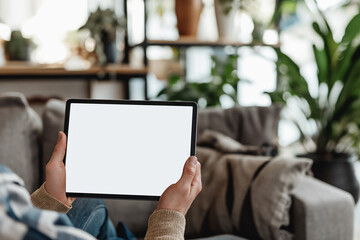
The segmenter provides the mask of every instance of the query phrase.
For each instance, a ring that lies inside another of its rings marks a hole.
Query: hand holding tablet
[[[185,161],[189,156],[195,154],[196,123],[197,111],[195,103],[179,102],[122,101],[96,100],[69,100],[66,107],[65,132],[68,136],[66,155],[66,192],[68,196],[113,197],[143,199],[158,199],[165,189],[180,178]]]
[[[177,211],[185,215],[196,197],[202,189],[201,176],[201,166],[196,157],[192,156],[186,161],[184,168],[182,176],[178,182],[168,187],[162,195],[159,202],[157,209],[168,209]]]
[[[196,157],[192,156],[186,161],[181,178],[176,184],[173,184],[167,188],[161,197],[157,209],[168,209],[177,211],[185,215],[195,198],[202,189],[201,178],[201,167]],[[66,136],[63,132],[59,132],[58,140],[51,158],[46,167],[46,179],[45,188],[48,193],[52,196],[66,205],[70,207],[75,199],[75,198],[66,196],[65,189],[65,167],[63,161],[66,149]]]
[[[44,186],[46,191],[52,196],[61,202],[70,207],[75,199],[75,198],[71,197],[67,197],[65,191],[65,180],[66,182],[65,166],[63,161],[64,159],[66,148],[66,136],[63,132],[59,132],[57,142],[50,160],[48,162],[45,169],[46,173],[46,181]]]

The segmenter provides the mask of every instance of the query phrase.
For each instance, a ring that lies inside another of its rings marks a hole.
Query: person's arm
[[[196,157],[192,156],[186,162],[184,166],[183,173],[179,181],[167,188],[161,197],[156,211],[150,216],[148,223],[148,229],[144,240],[155,240],[165,239],[170,240],[184,239],[185,223],[185,216],[192,203],[201,190],[202,189],[201,176],[201,166]]]
[[[52,155],[49,161],[46,166],[46,180],[44,184],[37,190],[31,195],[31,200],[33,205],[41,209],[53,210],[54,211],[66,213],[71,209],[71,206],[75,198],[71,198],[66,196],[65,189],[65,183],[66,179],[65,166],[63,161],[65,153],[66,147],[66,136],[63,132],[59,132],[58,141],[55,147]]]
[[[194,200],[202,188],[201,181],[201,167],[196,157],[191,156],[185,163],[182,176],[178,182],[168,187],[161,196],[157,209],[150,218],[148,224],[148,230],[145,239],[149,240],[156,239],[184,239],[185,215]],[[46,182],[37,190],[31,196],[31,201],[35,207],[62,212],[66,212],[70,209],[75,198],[66,197],[65,189],[66,179],[65,167],[63,161],[66,148],[66,136],[63,132],[59,132],[59,137],[50,161],[46,166]]]

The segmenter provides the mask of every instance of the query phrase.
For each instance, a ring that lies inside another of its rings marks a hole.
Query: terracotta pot
[[[220,0],[215,0],[214,3],[217,25],[218,30],[219,38],[223,38],[232,40],[236,39],[235,22],[235,18],[237,10],[237,7],[233,2],[231,10],[227,13],[224,12],[224,8],[220,2]]]
[[[323,156],[311,153],[301,156],[302,157],[310,158],[314,161],[311,169],[314,175],[314,177],[336,187],[337,187],[349,193],[353,196],[355,203],[359,200],[359,183],[356,177],[353,164],[350,160],[350,155],[344,154],[339,154]]]
[[[175,10],[177,18],[177,25],[180,37],[181,36],[192,36],[196,37],[198,29],[198,25],[202,8],[202,0],[176,0],[175,5]]]

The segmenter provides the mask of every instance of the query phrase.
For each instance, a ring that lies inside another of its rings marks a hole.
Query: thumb
[[[60,131],[58,136],[58,140],[53,152],[52,156],[51,157],[50,161],[58,162],[62,162],[64,158],[65,154],[66,146],[66,135],[61,131]]]
[[[194,156],[190,156],[187,161],[186,161],[184,166],[182,175],[179,181],[179,182],[190,186],[195,176],[198,162],[196,157]]]

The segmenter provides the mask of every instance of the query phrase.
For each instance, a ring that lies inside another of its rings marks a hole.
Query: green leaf
[[[327,61],[330,62],[332,61],[332,53],[329,46],[330,44],[328,42],[327,32],[326,32],[322,30],[317,22],[313,22],[312,26],[313,26],[314,31],[320,36],[323,41],[324,46],[324,50],[326,54],[327,58]]]
[[[181,79],[182,78],[178,75],[171,75],[168,80],[170,86],[172,86],[179,82]]]
[[[167,92],[167,88],[162,89],[159,93],[158,93],[156,97],[159,97],[165,94],[167,94],[168,90]]]
[[[320,83],[326,83],[328,80],[328,71],[330,63],[329,64],[328,59],[324,50],[320,50],[314,45],[313,44],[313,48],[315,59],[317,64],[318,72],[318,79]]]
[[[347,116],[351,114],[354,114],[355,111],[360,111],[360,109],[358,108],[353,109],[353,105],[360,97],[360,60],[353,65],[355,65],[352,69],[348,75],[348,79],[345,81],[343,81],[344,85],[336,103],[335,106],[334,112],[332,117],[333,118],[328,121],[339,121],[342,117]],[[349,121],[352,121],[356,119],[354,119],[349,119]]]
[[[269,95],[270,99],[271,99],[272,103],[286,103],[286,101],[283,97],[283,95],[284,93],[279,91],[275,91],[273,92],[263,92],[268,95]]]
[[[355,37],[359,35],[360,31],[360,14],[356,14],[358,15],[354,16],[347,26],[343,37],[341,41],[342,44],[348,44],[352,42]]]
[[[305,98],[311,102],[312,98],[309,92],[307,81],[304,79],[300,72],[300,69],[296,63],[289,57],[286,54],[282,53],[280,49],[275,49],[276,52],[278,57],[277,66],[277,68],[285,67],[286,66],[287,67],[287,71],[281,74],[287,76],[287,85],[289,92],[293,95],[301,96]]]
[[[355,48],[348,46],[346,49],[340,52],[339,53],[336,60],[337,61],[333,69],[334,75],[334,81],[341,80],[339,81],[345,82],[347,78],[347,75],[351,73],[351,69],[353,66],[354,58],[356,58],[356,56],[360,54],[360,45]]]

